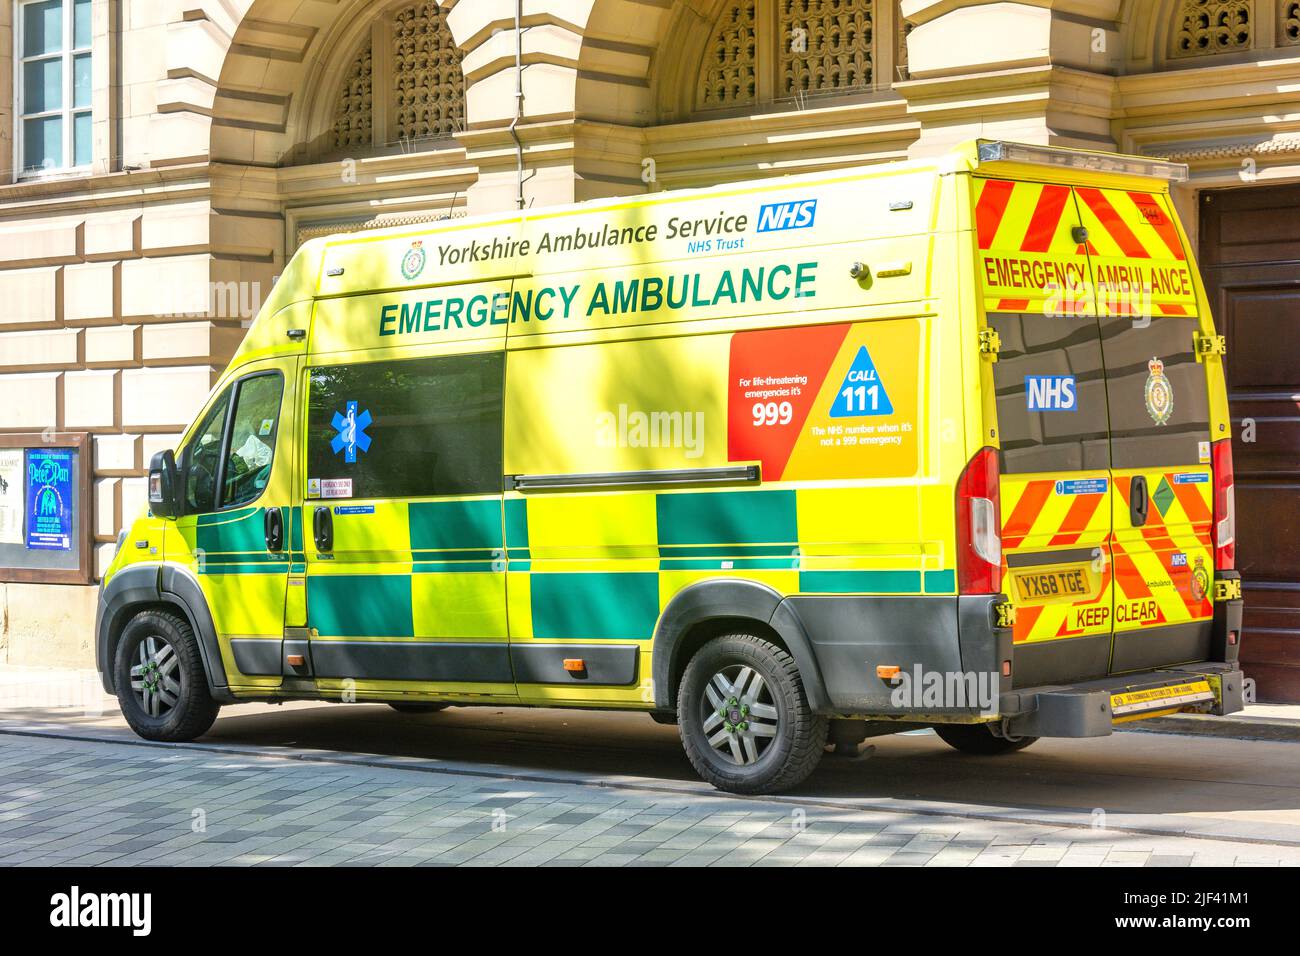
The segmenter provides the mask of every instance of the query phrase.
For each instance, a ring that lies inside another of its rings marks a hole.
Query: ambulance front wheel
[[[189,624],[177,614],[163,610],[148,610],[135,615],[124,628],[116,651],[114,665],[114,684],[122,713],[131,729],[144,739],[170,742],[191,740],[203,735],[212,725],[221,707],[210,694],[197,640]]]
[[[784,649],[754,634],[734,633],[709,641],[691,658],[682,677],[678,698],[678,729],[687,755],[700,777],[720,790],[743,794],[766,794],[791,789],[806,779],[816,767],[823,754],[828,728],[827,719],[813,714],[793,658]]]
[[[945,743],[964,753],[989,756],[1019,751],[1036,742],[1040,738],[1031,736],[1020,737],[1012,740],[994,735],[987,724],[949,724],[934,726],[935,732]]]

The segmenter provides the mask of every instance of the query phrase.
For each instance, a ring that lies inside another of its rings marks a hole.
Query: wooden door
[[[1227,387],[1233,427],[1237,514],[1237,565],[1243,577],[1245,608],[1241,657],[1246,674],[1255,680],[1260,701],[1300,702],[1300,184],[1250,187],[1204,192],[1200,198],[1201,231],[1200,250],[1201,266],[1216,323],[1227,339]]]

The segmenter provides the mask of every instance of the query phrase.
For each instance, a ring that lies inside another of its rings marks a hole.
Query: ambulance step
[[[1015,736],[1089,737],[1110,735],[1115,724],[1193,707],[1219,716],[1242,709],[1243,674],[1234,664],[1204,662],[1139,673],[1122,675],[1070,685],[1053,685],[1019,689],[1000,696],[1000,711],[1007,723],[1007,732]]]

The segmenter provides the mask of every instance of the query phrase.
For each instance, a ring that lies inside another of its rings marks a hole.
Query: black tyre
[[[1012,740],[994,735],[987,724],[948,724],[934,726],[935,733],[946,743],[961,752],[976,755],[990,756],[1018,751],[1027,747],[1040,738],[1027,736]]]
[[[743,794],[768,794],[793,788],[808,777],[821,759],[827,736],[828,720],[812,714],[794,659],[777,645],[751,634],[737,633],[720,637],[704,645],[688,663],[679,688],[678,707],[679,731],[688,757],[700,777],[720,790]]]
[[[387,705],[395,711],[405,714],[426,714],[444,710],[450,705],[443,703],[421,702],[387,702]]]
[[[160,741],[187,741],[202,736],[212,725],[221,707],[210,695],[197,640],[188,623],[181,617],[168,611],[150,610],[138,614],[128,622],[119,640],[114,663],[114,683],[122,713],[130,727],[142,738]]]

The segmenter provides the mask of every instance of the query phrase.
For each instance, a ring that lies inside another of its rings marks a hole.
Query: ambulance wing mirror
[[[174,452],[170,449],[155,453],[151,461],[149,472],[149,506],[154,515],[162,517],[176,517],[179,513],[179,484]]]

